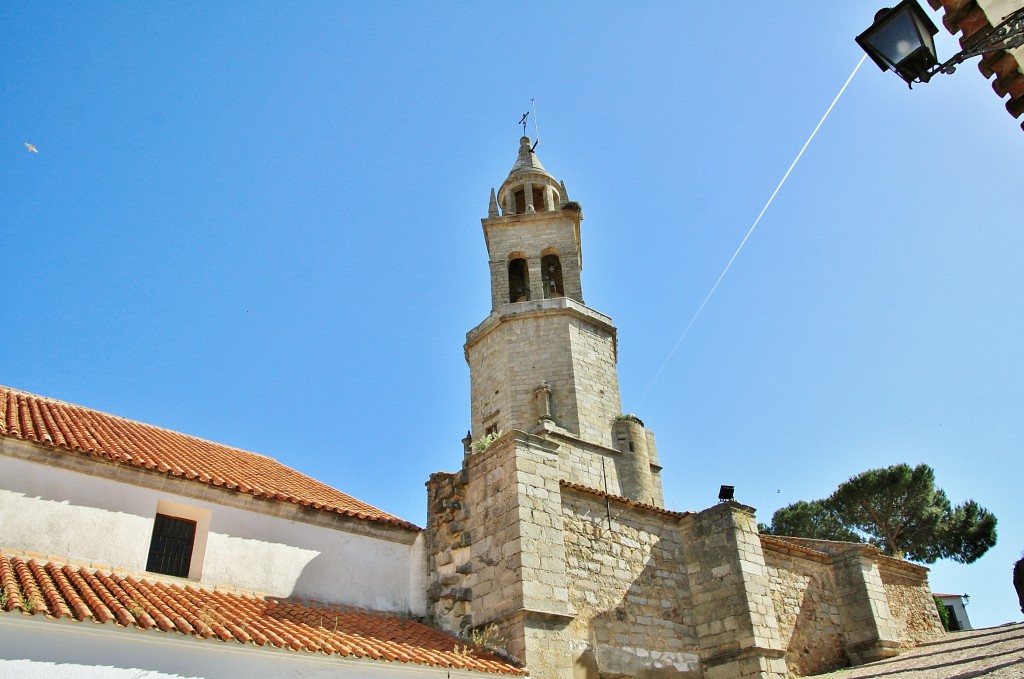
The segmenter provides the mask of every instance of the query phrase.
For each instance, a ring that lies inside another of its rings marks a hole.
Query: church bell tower
[[[489,434],[517,430],[556,440],[564,449],[562,469],[565,479],[649,504],[662,505],[662,493],[653,434],[635,417],[622,414],[617,373],[617,331],[609,317],[585,305],[582,286],[581,206],[570,200],[564,182],[557,181],[542,165],[528,136],[521,137],[516,162],[496,193],[492,188],[487,218],[481,219],[489,262],[492,306],[488,317],[466,335],[465,354],[471,373],[472,440],[479,440]]]
[[[587,634],[576,603],[571,600],[573,551],[580,545],[568,538],[565,521],[578,522],[573,503],[597,493],[661,509],[663,497],[654,437],[635,416],[622,414],[617,374],[617,334],[611,318],[585,305],[582,285],[581,206],[570,200],[565,186],[543,167],[528,137],[523,136],[513,168],[497,191],[491,191],[488,213],[482,221],[490,274],[491,309],[487,317],[467,334],[464,349],[471,376],[471,431],[465,440],[461,471],[432,474],[428,485],[428,598],[433,624],[467,636],[486,633],[497,648],[526,665],[537,679],[571,679]],[[612,515],[608,505],[598,524],[611,526]],[[585,495],[567,496],[567,484]]]

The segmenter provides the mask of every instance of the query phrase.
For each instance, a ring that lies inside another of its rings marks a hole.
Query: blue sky
[[[5,3],[0,9],[0,260],[5,296],[0,383],[270,455],[368,502],[423,526],[429,473],[457,469],[470,414],[464,335],[489,313],[488,269],[479,219],[516,158],[520,115],[537,99],[541,160],[583,206],[584,296],[590,306],[612,316],[619,329],[619,370],[624,410],[636,412],[657,435],[668,507],[687,511],[711,505],[724,482],[767,523],[775,510],[796,500],[820,498],[857,472],[900,462],[929,464],[955,504],[973,497],[999,518],[999,544],[974,565],[936,564],[931,578],[934,591],[971,593],[970,615],[976,627],[1020,620],[1009,569],[1024,548],[1020,489],[1024,391],[1024,233],[1020,212],[1024,135],[972,63],[913,90],[868,62],[860,69],[689,333],[659,375],[662,363],[862,53],[853,41],[879,8],[870,2],[642,3],[625,12],[620,3]],[[942,32],[938,48],[951,56],[956,42]]]

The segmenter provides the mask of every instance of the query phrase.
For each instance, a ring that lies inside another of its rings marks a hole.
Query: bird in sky
[[[27,150],[32,153],[38,153],[38,150],[35,145],[26,142],[24,144]]]

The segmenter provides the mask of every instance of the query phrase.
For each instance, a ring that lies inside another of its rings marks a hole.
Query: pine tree
[[[953,508],[943,490],[935,487],[934,471],[926,464],[912,468],[905,463],[885,468],[866,471],[841,484],[831,496],[823,500],[794,503],[775,512],[771,525],[764,531],[770,534],[825,539],[868,542],[890,555],[924,563],[933,563],[942,557],[963,563],[973,563],[996,543],[996,517],[971,499]]]

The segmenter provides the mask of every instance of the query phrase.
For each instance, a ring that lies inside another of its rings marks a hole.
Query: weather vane
[[[539,142],[539,127],[537,123],[537,119],[535,99],[531,97],[531,104],[535,125],[535,140],[530,150],[532,153]],[[527,136],[526,131],[528,118],[530,114],[530,111],[523,114],[518,124],[523,125],[523,137]]]

